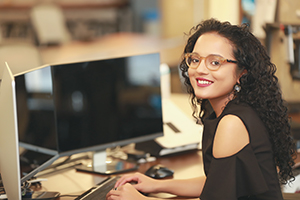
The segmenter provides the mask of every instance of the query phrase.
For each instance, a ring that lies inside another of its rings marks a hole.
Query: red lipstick
[[[207,79],[203,78],[196,78],[197,84],[197,86],[201,87],[205,87],[210,86],[213,82]]]

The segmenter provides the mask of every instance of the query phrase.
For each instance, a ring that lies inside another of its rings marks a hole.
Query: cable
[[[71,160],[71,156],[68,156],[67,158],[59,163],[50,165],[50,166],[45,169],[49,169],[56,168],[66,163],[69,163],[67,162]]]
[[[29,193],[31,196],[32,190],[30,189],[31,183],[27,181],[26,181],[22,184],[21,189],[21,194],[23,197],[28,195]]]

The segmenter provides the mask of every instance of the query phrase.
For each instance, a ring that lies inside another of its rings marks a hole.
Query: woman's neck
[[[210,103],[216,115],[216,117],[219,117],[228,103],[230,101],[234,98],[233,94],[229,94],[231,95],[222,98],[210,99],[209,100]]]

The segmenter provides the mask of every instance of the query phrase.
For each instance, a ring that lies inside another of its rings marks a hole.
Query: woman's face
[[[208,69],[205,65],[206,65],[203,58],[199,65],[196,69],[190,68],[188,70],[189,78],[197,98],[212,100],[228,100],[228,96],[232,91],[234,86],[238,81],[239,77],[236,72],[237,64],[228,62],[224,62],[221,66],[217,71],[212,71]],[[205,33],[199,37],[194,47],[193,52],[198,54],[202,57],[206,57],[210,55],[218,55],[226,59],[235,60],[233,56],[233,48],[230,43],[229,40],[221,36],[216,33]]]

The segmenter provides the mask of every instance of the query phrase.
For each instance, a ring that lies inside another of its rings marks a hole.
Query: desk
[[[59,191],[61,195],[68,194],[80,194],[84,191],[88,189],[101,181],[105,176],[81,172],[78,172],[73,168],[61,172],[57,174],[51,174],[49,177],[45,176],[49,181],[42,182],[43,187],[42,188],[43,191]],[[160,163],[171,169],[175,171],[173,178],[176,179],[182,179],[195,177],[205,175],[203,174],[202,155],[201,151],[193,150],[195,151],[183,152],[181,153],[159,158],[156,161],[143,164],[142,163],[137,171],[143,173],[151,166]],[[283,195],[285,200],[300,200],[300,194],[286,193]],[[162,198],[173,199],[181,199],[180,197],[176,197],[173,195],[162,193],[150,195]],[[74,199],[74,197],[62,197],[58,200],[69,200]]]
[[[161,56],[161,62],[166,63],[171,66],[177,66],[180,60],[183,51],[184,45],[184,38],[163,39],[155,37],[147,36],[142,34],[128,33],[117,33],[104,36],[91,41],[73,41],[64,45],[41,48],[40,49],[43,64],[49,64],[73,62],[78,62],[88,60],[106,59],[109,58],[125,56],[137,54],[143,54],[150,53],[159,52]]]
[[[100,175],[93,174],[81,172],[76,172],[76,170],[72,168],[65,170],[60,172],[56,174],[51,174],[48,176],[42,176],[48,179],[48,181],[42,182],[42,190],[47,191],[59,191],[62,195],[67,194],[80,194],[84,191],[88,189],[101,181],[104,176]],[[165,157],[158,158],[156,161],[143,164],[141,164],[138,170],[139,172],[143,173],[151,166],[158,163],[162,164],[171,169],[175,170],[174,177],[176,179],[182,179],[195,177],[203,175],[202,156],[202,152],[195,150],[193,151],[185,152],[178,154]],[[169,198],[174,196],[167,194],[156,194],[160,197]],[[63,197],[59,198],[62,200],[75,199],[69,197]]]

